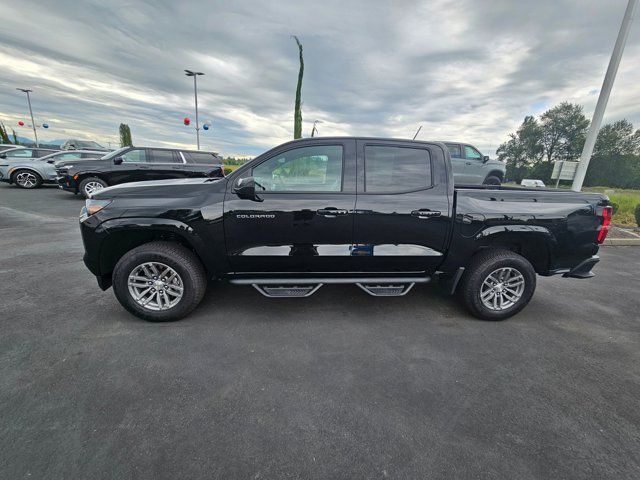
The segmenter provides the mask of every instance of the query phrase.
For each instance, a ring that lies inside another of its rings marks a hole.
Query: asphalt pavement
[[[308,299],[267,299],[250,287],[211,284],[202,305],[184,321],[165,324],[145,323],[122,310],[111,290],[102,292],[82,262],[82,246],[76,219],[83,201],[52,187],[30,192],[0,184],[0,479],[71,479],[288,479],[454,478],[459,479],[640,479],[640,247],[603,247],[595,279],[540,278],[533,301],[522,313],[504,322],[483,322],[468,315],[454,298],[444,296],[432,285],[417,286],[404,298],[373,298],[354,286],[325,286]]]

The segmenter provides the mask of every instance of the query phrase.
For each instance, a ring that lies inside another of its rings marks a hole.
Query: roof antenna
[[[420,125],[414,136],[412,140],[415,140],[420,131],[422,127],[422,125]]]

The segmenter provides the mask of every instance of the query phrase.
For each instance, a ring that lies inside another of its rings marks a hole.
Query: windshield
[[[96,142],[92,141],[81,141],[76,140],[76,146],[79,148],[93,149],[97,148],[100,149],[104,149],[104,147]]]
[[[132,147],[123,147],[107,154],[100,158],[106,160],[114,158],[131,148]]]

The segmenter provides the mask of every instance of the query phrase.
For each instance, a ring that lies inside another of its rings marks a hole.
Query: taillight
[[[603,221],[599,231],[598,230],[598,235],[597,240],[599,244],[603,243],[607,236],[613,212],[612,206],[603,207],[602,214]]]

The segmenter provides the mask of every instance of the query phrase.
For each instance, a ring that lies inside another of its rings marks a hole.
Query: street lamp
[[[24,92],[27,96],[28,103],[30,114],[32,126],[35,138],[36,147],[39,147],[39,144],[37,135],[36,128],[33,115],[32,110],[30,99],[30,95],[29,95],[32,90],[28,89],[17,88],[17,90]]]
[[[313,125],[311,133],[311,137],[314,137],[314,134],[318,132],[317,126],[315,126],[319,123],[324,123],[320,120],[318,120],[316,119],[313,123]]]
[[[197,142],[197,149],[200,150],[199,131],[198,109],[197,86],[197,76],[205,74],[201,72],[196,72],[189,70],[185,69],[185,76],[192,76],[194,80],[194,86],[195,106],[196,128]]]

